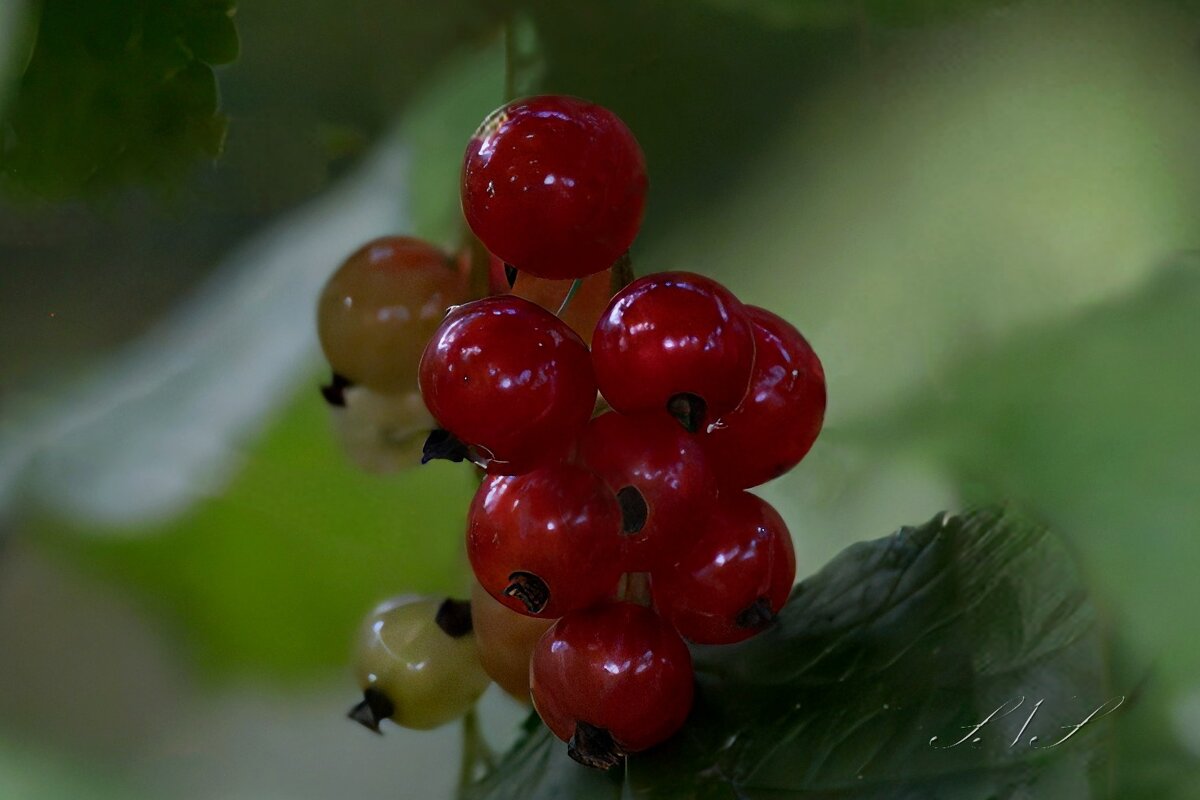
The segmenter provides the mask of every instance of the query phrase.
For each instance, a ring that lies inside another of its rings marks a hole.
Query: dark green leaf
[[[541,798],[569,798],[583,800],[618,799],[623,791],[620,770],[603,772],[585,767],[568,758],[562,745],[542,723],[535,711],[524,723],[520,739],[504,756],[489,775],[463,792],[460,800],[537,800]]]
[[[32,56],[4,119],[0,121],[0,185],[14,193],[55,199],[78,195],[93,196],[105,190],[130,184],[148,184],[166,188],[186,174],[198,159],[217,157],[224,141],[226,122],[218,110],[218,94],[212,65],[230,61],[237,57],[238,41],[232,18],[234,0],[45,0]]]
[[[1112,706],[1121,692],[1107,686],[1096,619],[1066,551],[1045,530],[995,509],[942,517],[886,538],[854,545],[797,587],[775,628],[740,646],[696,649],[697,704],[684,730],[663,748],[628,759],[623,792],[569,761],[561,744],[535,724],[497,771],[465,795],[471,800],[498,798],[783,798],[929,798],[1092,797],[1096,752],[1105,744],[1107,723],[1096,719],[1063,744],[1054,745],[1105,702]],[[1007,709],[971,737],[965,734],[998,709]]]

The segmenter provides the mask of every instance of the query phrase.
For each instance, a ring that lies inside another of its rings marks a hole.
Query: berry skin
[[[485,672],[510,696],[526,704],[530,703],[529,680],[529,665],[534,645],[556,620],[531,617],[513,611],[493,598],[477,581],[473,581],[471,593],[471,609],[480,662]]]
[[[691,432],[697,432],[738,406],[747,390],[754,362],[754,337],[744,306],[723,285],[702,276],[685,272],[667,272],[643,276],[615,295],[598,323],[592,340],[594,368],[600,391],[615,411],[626,413],[667,410]]]
[[[656,608],[684,638],[699,644],[727,644],[741,641],[763,630],[786,603],[795,577],[795,558],[790,535],[781,517],[768,503],[746,492],[731,492],[721,496],[695,542],[671,564],[651,572],[651,588]]]
[[[641,224],[647,185],[644,157],[634,136],[620,119],[603,107],[569,96],[547,95],[516,100],[488,115],[467,146],[462,175],[461,194],[463,211],[469,226],[490,251],[522,272],[553,279],[579,278],[607,268],[630,247]]]
[[[380,394],[360,385],[341,389],[342,405],[329,408],[335,434],[346,456],[358,467],[368,472],[379,473],[393,472],[418,466],[421,462],[422,446],[435,424],[416,389],[400,394]]]
[[[420,363],[419,382],[425,403],[440,425],[480,453],[490,474],[518,474],[563,454],[590,418],[595,402],[595,387],[588,350],[578,335],[551,313],[526,300],[508,294],[484,298],[452,309],[430,340]]]
[[[821,362],[803,336],[785,320],[762,308],[747,306],[753,326],[756,346],[756,359],[749,391],[739,408],[721,418],[722,424],[702,438],[722,486],[743,489],[759,485],[783,474],[798,464],[807,453],[821,430],[826,404],[826,386]]]
[[[611,297],[612,270],[606,269],[585,277],[560,317],[585,341],[589,343],[597,323]],[[562,306],[572,288],[572,281],[543,279],[528,273],[518,273],[511,293],[534,302],[553,313]]]
[[[534,651],[530,669],[532,698],[539,715],[555,735],[568,743],[571,757],[591,767],[608,768],[618,763],[623,755],[642,751],[666,740],[682,726],[692,706],[694,683],[690,653],[680,636],[650,609],[629,603],[617,603],[599,606],[564,617],[540,639]]]
[[[479,663],[468,604],[462,601],[428,597],[404,596],[383,603],[370,613],[363,622],[356,647],[355,671],[365,699],[349,713],[352,718],[376,732],[381,720],[389,718],[398,725],[416,729],[431,729],[462,716],[474,703],[490,682]]]
[[[352,254],[327,281],[318,303],[318,333],[322,349],[334,372],[355,383],[385,394],[408,392],[416,387],[417,365],[423,349],[449,307],[466,300],[466,281],[446,254],[426,242],[407,237],[391,236],[372,240]]]
[[[510,292],[513,287],[516,277],[515,269],[505,263],[493,254],[488,253],[488,294],[505,294]]]
[[[478,582],[497,600],[512,610],[531,616],[554,618],[613,596],[620,578],[621,513],[615,496],[597,475],[579,466],[560,462],[520,476],[488,476],[479,486],[468,513],[467,551]]]
[[[665,415],[651,414],[628,416],[607,412],[593,419],[588,425],[580,442],[579,457],[582,463],[602,477],[618,498],[623,512],[623,560],[626,571],[647,571],[665,556],[673,556],[690,542],[715,501],[718,487],[707,456],[697,438],[687,433]]]

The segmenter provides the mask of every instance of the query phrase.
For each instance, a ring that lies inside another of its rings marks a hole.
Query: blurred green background
[[[616,109],[643,142],[652,182],[645,226],[632,254],[638,271],[699,270],[796,323],[823,358],[829,382],[828,426],[806,462],[762,491],[792,526],[802,576],[848,545],[977,501],[1008,503],[1050,526],[1070,544],[1116,643],[1112,685],[1141,700],[1116,729],[1148,766],[1145,795],[1200,798],[1200,632],[1190,614],[1200,600],[1200,10],[1193,3],[945,0],[660,0],[578,4],[381,0],[228,2],[4,0],[0,4],[0,557],[0,797],[383,798],[450,796],[457,776],[457,730],[370,738],[339,717],[354,698],[345,660],[357,618],[377,600],[397,591],[463,591],[466,575],[459,538],[473,477],[447,464],[385,477],[358,473],[339,451],[319,397],[313,306],[322,281],[344,255],[370,236],[407,231],[452,245],[460,229],[456,181],[461,148],[479,120],[504,99],[505,85],[581,95]],[[523,712],[503,697],[488,695],[482,714],[493,742],[502,744]],[[513,25],[516,59],[505,68],[505,24]]]

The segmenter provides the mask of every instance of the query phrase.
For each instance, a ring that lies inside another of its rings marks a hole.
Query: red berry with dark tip
[[[683,637],[700,644],[727,644],[744,640],[767,627],[787,601],[795,576],[795,557],[789,533],[780,515],[766,502],[746,492],[733,492],[720,496],[696,542],[681,553],[673,563],[651,572],[651,586],[655,606]]]
[[[627,603],[615,603],[577,612],[558,621],[536,645],[531,662],[531,694],[538,714],[556,736],[569,743],[568,753],[577,760],[592,767],[607,768],[619,763],[625,754],[640,752],[666,740],[682,726],[690,710],[695,689],[690,653],[678,634],[651,609]]]
[[[765,309],[747,306],[756,342],[756,360],[749,390],[739,408],[722,417],[721,424],[702,439],[722,486],[742,489],[756,486],[783,474],[798,464],[809,451],[821,430],[826,406],[826,383],[821,362],[804,337],[789,323]]]
[[[520,476],[488,476],[479,487],[468,513],[467,552],[477,579],[487,592],[511,609],[530,616],[553,618],[613,597],[622,573],[619,557],[621,516],[616,498],[597,475],[581,467],[561,462]]]
[[[663,272],[640,277],[615,295],[600,319],[592,339],[593,359],[599,390],[614,409],[625,414],[643,411],[670,411],[689,431],[699,431],[738,407],[748,388],[754,361],[754,336],[745,308],[729,290],[709,278],[688,272]]]
[[[461,196],[464,215],[472,230],[491,252],[520,271],[546,278],[577,278],[608,268],[630,247],[641,224],[647,183],[644,158],[636,139],[623,122],[608,109],[571,96],[549,95],[518,99],[488,115],[468,144],[462,173]]]
[[[420,363],[419,378],[423,400],[438,423],[483,457],[489,474],[517,474],[561,455],[582,430],[593,412],[596,391],[587,347],[576,333],[552,314],[533,303],[509,294],[484,298],[452,309],[430,340]]]
[[[602,477],[617,496],[622,508],[623,524],[624,563],[626,571],[647,571],[665,556],[672,556],[691,542],[716,499],[717,485],[709,460],[697,437],[688,433],[666,415],[652,414],[629,416],[609,412],[591,420],[580,442],[579,457],[584,464]]]

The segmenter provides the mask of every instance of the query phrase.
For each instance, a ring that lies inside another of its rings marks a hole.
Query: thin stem
[[[612,267],[610,282],[610,294],[615,294],[634,280],[634,274],[630,252],[626,251],[614,263]]]
[[[584,279],[578,278],[574,279],[566,295],[557,311],[555,313],[556,316],[561,317],[578,291]]]
[[[622,600],[644,606],[650,606],[652,601],[650,588],[649,573],[641,572],[626,573],[624,586],[620,596]]]
[[[463,743],[459,775],[459,793],[461,794],[478,779],[478,767],[482,766],[484,775],[495,768],[495,757],[480,733],[476,709],[472,707],[462,719],[462,737]]]

